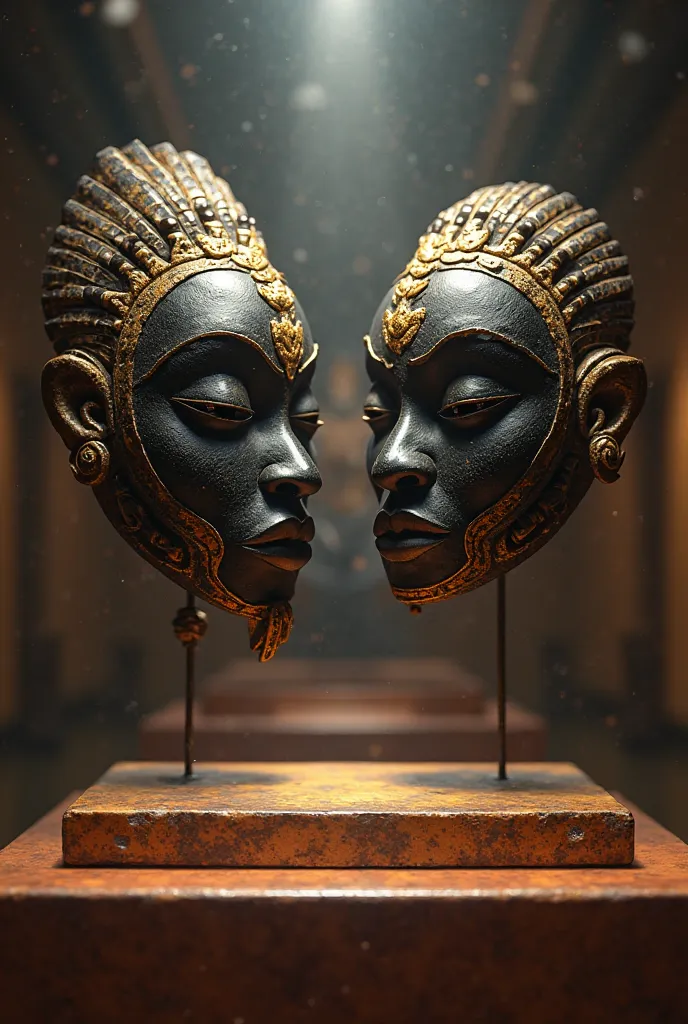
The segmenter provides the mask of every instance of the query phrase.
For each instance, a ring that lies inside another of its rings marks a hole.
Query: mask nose
[[[414,443],[408,419],[403,422],[399,422],[376,457],[371,470],[371,481],[377,487],[384,490],[398,492],[411,490],[415,488],[430,488],[437,480],[437,470],[434,460],[427,454],[419,450]]]
[[[431,461],[427,460],[428,465],[420,465],[421,459],[414,460],[413,469],[393,471],[376,470],[377,462],[373,468],[372,481],[378,488],[390,491],[398,492],[410,490],[414,488],[428,488],[436,481],[436,471]]]
[[[295,440],[285,436],[286,448],[282,459],[270,464],[261,471],[258,481],[260,487],[266,494],[302,499],[317,492],[321,487],[322,481],[318,470],[314,462]]]

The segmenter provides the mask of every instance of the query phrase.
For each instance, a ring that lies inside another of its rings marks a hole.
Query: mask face
[[[313,523],[306,511],[306,498],[321,486],[310,449],[319,422],[317,404],[310,388],[317,350],[293,293],[269,262],[261,235],[226,186],[195,153],[180,154],[165,144],[149,150],[137,141],[124,149],[101,152],[94,177],[81,179],[76,197],[68,203],[47,263],[44,298],[48,332],[60,353],[45,367],[43,385],[45,406],[71,452],[71,465],[79,481],[90,484],[107,515],[132,546],[164,573],[197,595],[250,620],[251,644],[265,661],[289,635],[291,612],[289,605],[298,572],[310,557]]]
[[[475,588],[524,560],[558,529],[596,476],[614,480],[622,457],[618,446],[642,404],[645,382],[641,363],[623,354],[630,325],[632,286],[625,259],[594,211],[583,211],[569,194],[557,196],[551,188],[523,183],[482,190],[440,215],[420,241],[418,251],[381,305],[366,340],[368,369],[372,384],[363,415],[373,431],[367,461],[370,478],[382,501],[374,526],[378,547],[395,596],[411,605],[438,600]]]
[[[293,596],[297,574],[310,558],[314,525],[305,508],[305,499],[319,488],[321,481],[309,450],[318,422],[318,408],[310,386],[314,362],[290,382],[271,356],[270,311],[246,275],[226,270],[210,270],[185,280],[159,303],[142,329],[134,361],[133,412],[142,447],[156,475],[179,503],[213,527],[222,539],[224,551],[217,575],[227,589],[250,604],[277,603]]]

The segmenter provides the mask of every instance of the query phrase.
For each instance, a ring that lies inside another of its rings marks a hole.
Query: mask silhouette
[[[47,332],[58,354],[43,369],[43,395],[47,411],[70,452],[70,464],[78,481],[90,485],[107,516],[129,545],[172,580],[215,605],[249,619],[251,645],[265,661],[289,635],[293,616],[289,604],[299,570],[309,559],[313,527],[304,503],[321,484],[309,445],[319,422],[317,405],[310,388],[317,352],[304,316],[284,278],[271,266],[261,234],[225,181],[215,176],[205,159],[165,143],[149,149],[136,140],[121,150],[109,147],[98,154],[92,175],[80,179],[48,254],[43,297]]]
[[[374,433],[368,451],[368,473],[383,502],[373,529],[395,597],[411,606],[441,600],[474,589],[523,562],[562,526],[595,478],[608,483],[616,479],[623,459],[621,444],[643,404],[647,382],[642,362],[626,354],[633,320],[633,285],[626,258],[595,210],[582,208],[571,193],[557,193],[551,186],[521,182],[480,189],[439,215],[420,239],[418,249],[382,303],[365,342],[372,386],[364,416]]]

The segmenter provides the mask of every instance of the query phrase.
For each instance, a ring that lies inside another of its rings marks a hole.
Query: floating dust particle
[[[372,269],[372,262],[366,255],[357,255],[354,259],[352,265],[353,273],[359,276],[363,276],[369,273]]]
[[[510,93],[512,101],[518,105],[525,106],[533,105],[537,101],[539,94],[537,87],[530,81],[523,79],[517,79],[510,84]]]

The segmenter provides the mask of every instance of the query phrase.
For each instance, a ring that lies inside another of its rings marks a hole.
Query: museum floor
[[[0,847],[6,844],[69,793],[87,786],[114,761],[135,757],[137,749],[137,722],[135,718],[113,720],[101,712],[90,716],[83,715],[65,726],[63,744],[51,750],[13,740],[0,740],[0,769],[4,783],[0,789]],[[619,742],[610,726],[581,716],[550,722],[549,754],[552,759],[574,761],[605,788],[620,792],[684,841],[688,841],[688,804],[685,799],[688,783],[688,746],[678,740],[665,740],[654,749],[643,752],[626,750]]]

